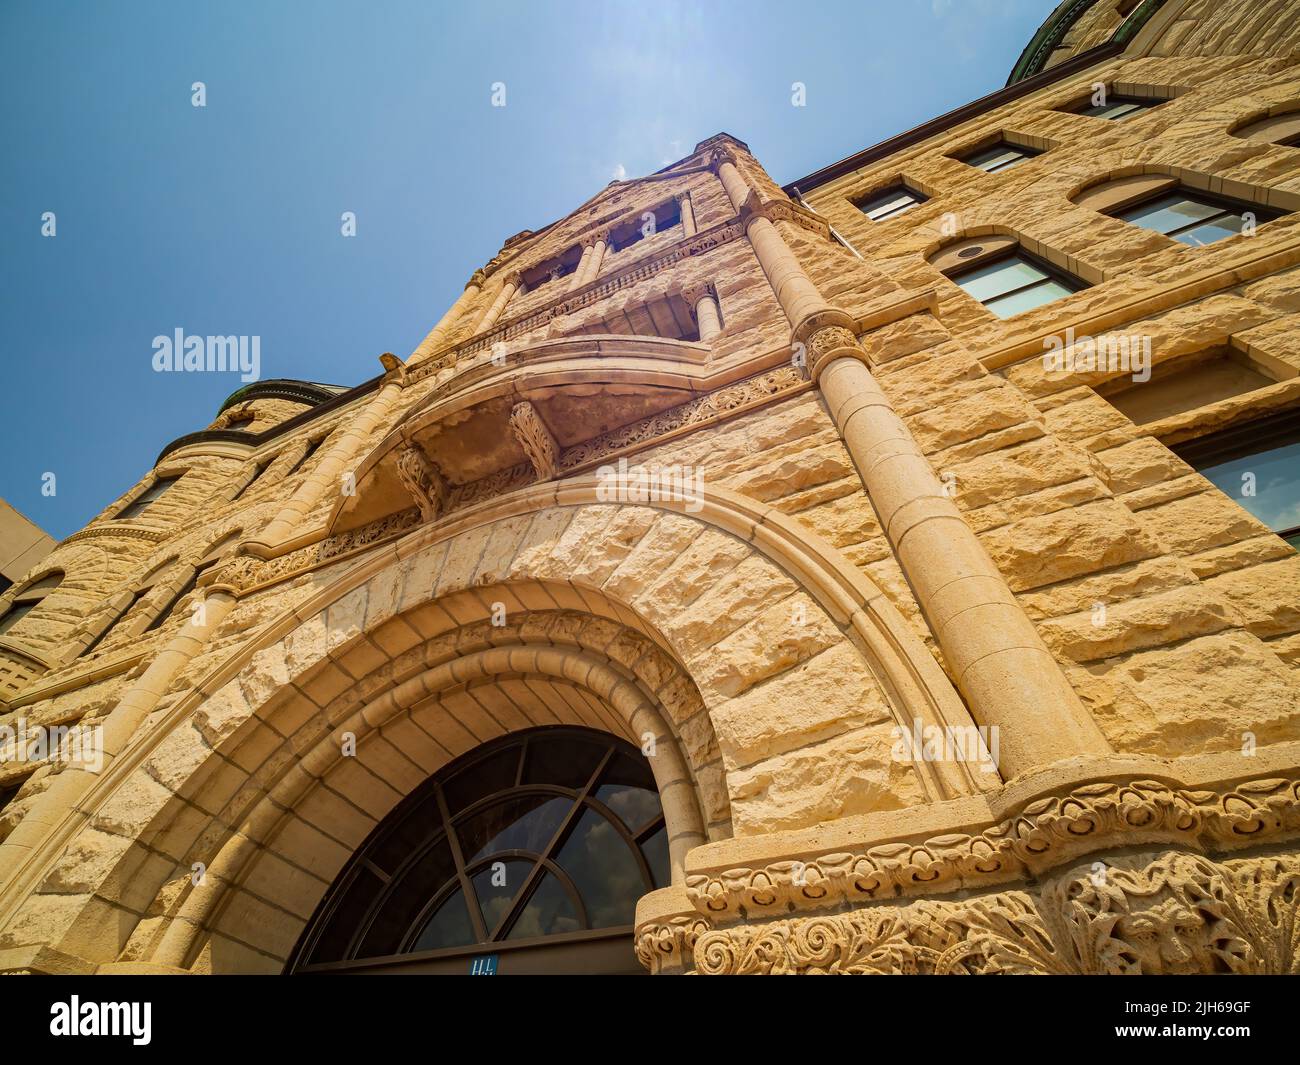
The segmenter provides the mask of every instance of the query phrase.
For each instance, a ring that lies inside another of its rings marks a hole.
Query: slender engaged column
[[[338,439],[332,444],[312,471],[267,526],[251,542],[264,549],[274,549],[298,533],[301,521],[328,491],[342,491],[342,474],[356,461],[357,453],[377,427],[389,418],[401,397],[404,379],[400,373],[390,372],[388,379],[360,413],[335,433]]]
[[[1084,755],[1107,753],[1111,749],[972,530],[943,489],[923,453],[862,360],[861,349],[850,330],[830,326],[814,334],[812,345],[817,382],[902,568],[942,650],[949,669],[979,724],[998,727],[1002,773],[1007,779],[1040,765]]]
[[[698,230],[694,214],[692,201],[690,193],[683,193],[677,197],[677,202],[684,235],[688,237],[694,236]]]
[[[705,287],[701,293],[691,293],[696,320],[701,341],[707,341],[720,332],[722,327],[719,305],[716,296],[712,290]]]
[[[797,340],[807,340],[809,373],[817,383],[893,549],[977,723],[998,728],[1002,776],[1009,779],[1031,769],[1068,758],[1108,753],[1110,748],[969,525],[945,493],[918,444],[872,375],[850,316],[826,302],[772,222],[753,207],[748,186],[731,160],[721,153],[716,160],[719,176],[737,213],[747,215],[746,232]]]
[[[66,766],[37,797],[16,828],[0,845],[0,883],[5,889],[1,894],[17,898],[27,895],[29,874],[15,879],[24,861],[44,843],[60,847],[63,842],[50,836],[76,808],[83,796],[127,746],[179,672],[196,656],[233,607],[235,600],[228,591],[213,591],[205,595],[203,612],[195,617],[202,623],[186,623],[152,661],[143,674],[131,684],[110,714],[100,722],[103,759],[96,773],[75,765]],[[83,819],[89,813],[81,810]]]
[[[607,234],[601,234],[591,238],[589,242],[584,248],[581,260],[575,274],[570,289],[573,290],[581,287],[593,280],[599,275],[604,255],[607,249]]]
[[[475,328],[475,333],[480,333],[489,329],[495,324],[507,307],[519,288],[520,280],[518,274],[507,277],[501,290],[492,304],[484,314]]]
[[[447,333],[479,296],[485,277],[482,270],[476,270],[461,294],[408,359],[409,363],[416,364],[436,351],[441,345]]]

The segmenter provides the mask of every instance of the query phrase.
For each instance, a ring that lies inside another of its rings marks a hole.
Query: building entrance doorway
[[[485,745],[449,764],[400,803],[363,843],[327,893],[300,939],[286,971],[298,973],[602,973],[642,973],[632,948],[633,914],[640,895],[669,883],[669,849],[663,813],[649,764],[636,748],[614,736],[583,728],[558,727],[527,730]]]

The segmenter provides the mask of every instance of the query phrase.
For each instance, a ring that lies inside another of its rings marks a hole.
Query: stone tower
[[[350,389],[296,381],[259,381],[234,394],[208,428],[170,443],[143,478],[0,597],[0,972],[532,971],[1281,972],[1297,970],[1294,881],[1300,874],[1300,473],[1300,4],[1206,0],[1096,0],[1059,6],[1000,91],[781,188],[742,141],[721,133],[655,175],[613,183],[559,222],[509,238],[409,357],[381,356],[382,373]]]

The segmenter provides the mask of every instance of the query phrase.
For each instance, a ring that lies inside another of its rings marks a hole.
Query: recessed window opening
[[[1288,411],[1175,446],[1171,449],[1232,499],[1295,548],[1300,549],[1300,411]]]
[[[948,274],[949,278],[1000,318],[1008,318],[1068,295],[1084,287],[1080,282],[1017,248],[992,260],[985,260],[967,269],[954,270]]]
[[[1280,217],[1281,212],[1178,187],[1174,190],[1112,212],[1113,217],[1161,234],[1186,245],[1199,247],[1243,232],[1249,219],[1257,225]]]
[[[855,205],[873,221],[878,222],[894,217],[926,201],[928,197],[900,183],[859,200]]]
[[[1040,154],[1039,150],[1022,147],[1002,139],[991,145],[976,149],[955,157],[962,162],[990,173],[997,173],[1020,164]]]
[[[158,499],[164,494],[178,481],[180,477],[166,477],[157,479],[149,487],[127,505],[115,516],[117,520],[124,520],[134,518],[142,514]]]

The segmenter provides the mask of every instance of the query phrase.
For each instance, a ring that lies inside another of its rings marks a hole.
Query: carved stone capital
[[[819,328],[809,336],[807,342],[807,369],[812,380],[816,381],[826,366],[837,358],[846,357],[866,361],[865,355],[854,333],[849,329],[839,325]]]
[[[403,485],[413,498],[419,509],[421,520],[425,522],[435,521],[441,514],[445,506],[448,493],[448,485],[440,470],[418,445],[409,442],[399,452],[396,462],[397,474]]]
[[[482,288],[486,282],[487,277],[485,271],[481,268],[475,270],[471,277],[466,283],[465,288],[474,287]]]
[[[638,961],[654,975],[683,973],[693,968],[695,947],[700,936],[709,931],[709,923],[697,915],[677,915],[648,923],[638,927],[635,939],[635,949]]]
[[[1300,856],[1288,852],[1222,862],[1193,852],[1165,851],[1122,855],[1073,867],[1043,884],[970,898],[923,899],[814,917],[775,920],[695,933],[694,970],[703,974],[855,973],[860,974],[1295,974],[1300,971],[1300,922],[1296,922],[1300,882]],[[658,941],[648,928],[649,947]]]
[[[517,404],[512,408],[510,419],[511,429],[534,469],[539,482],[554,478],[558,470],[559,460],[559,448],[552,434],[541,419],[532,403],[525,401]]]

